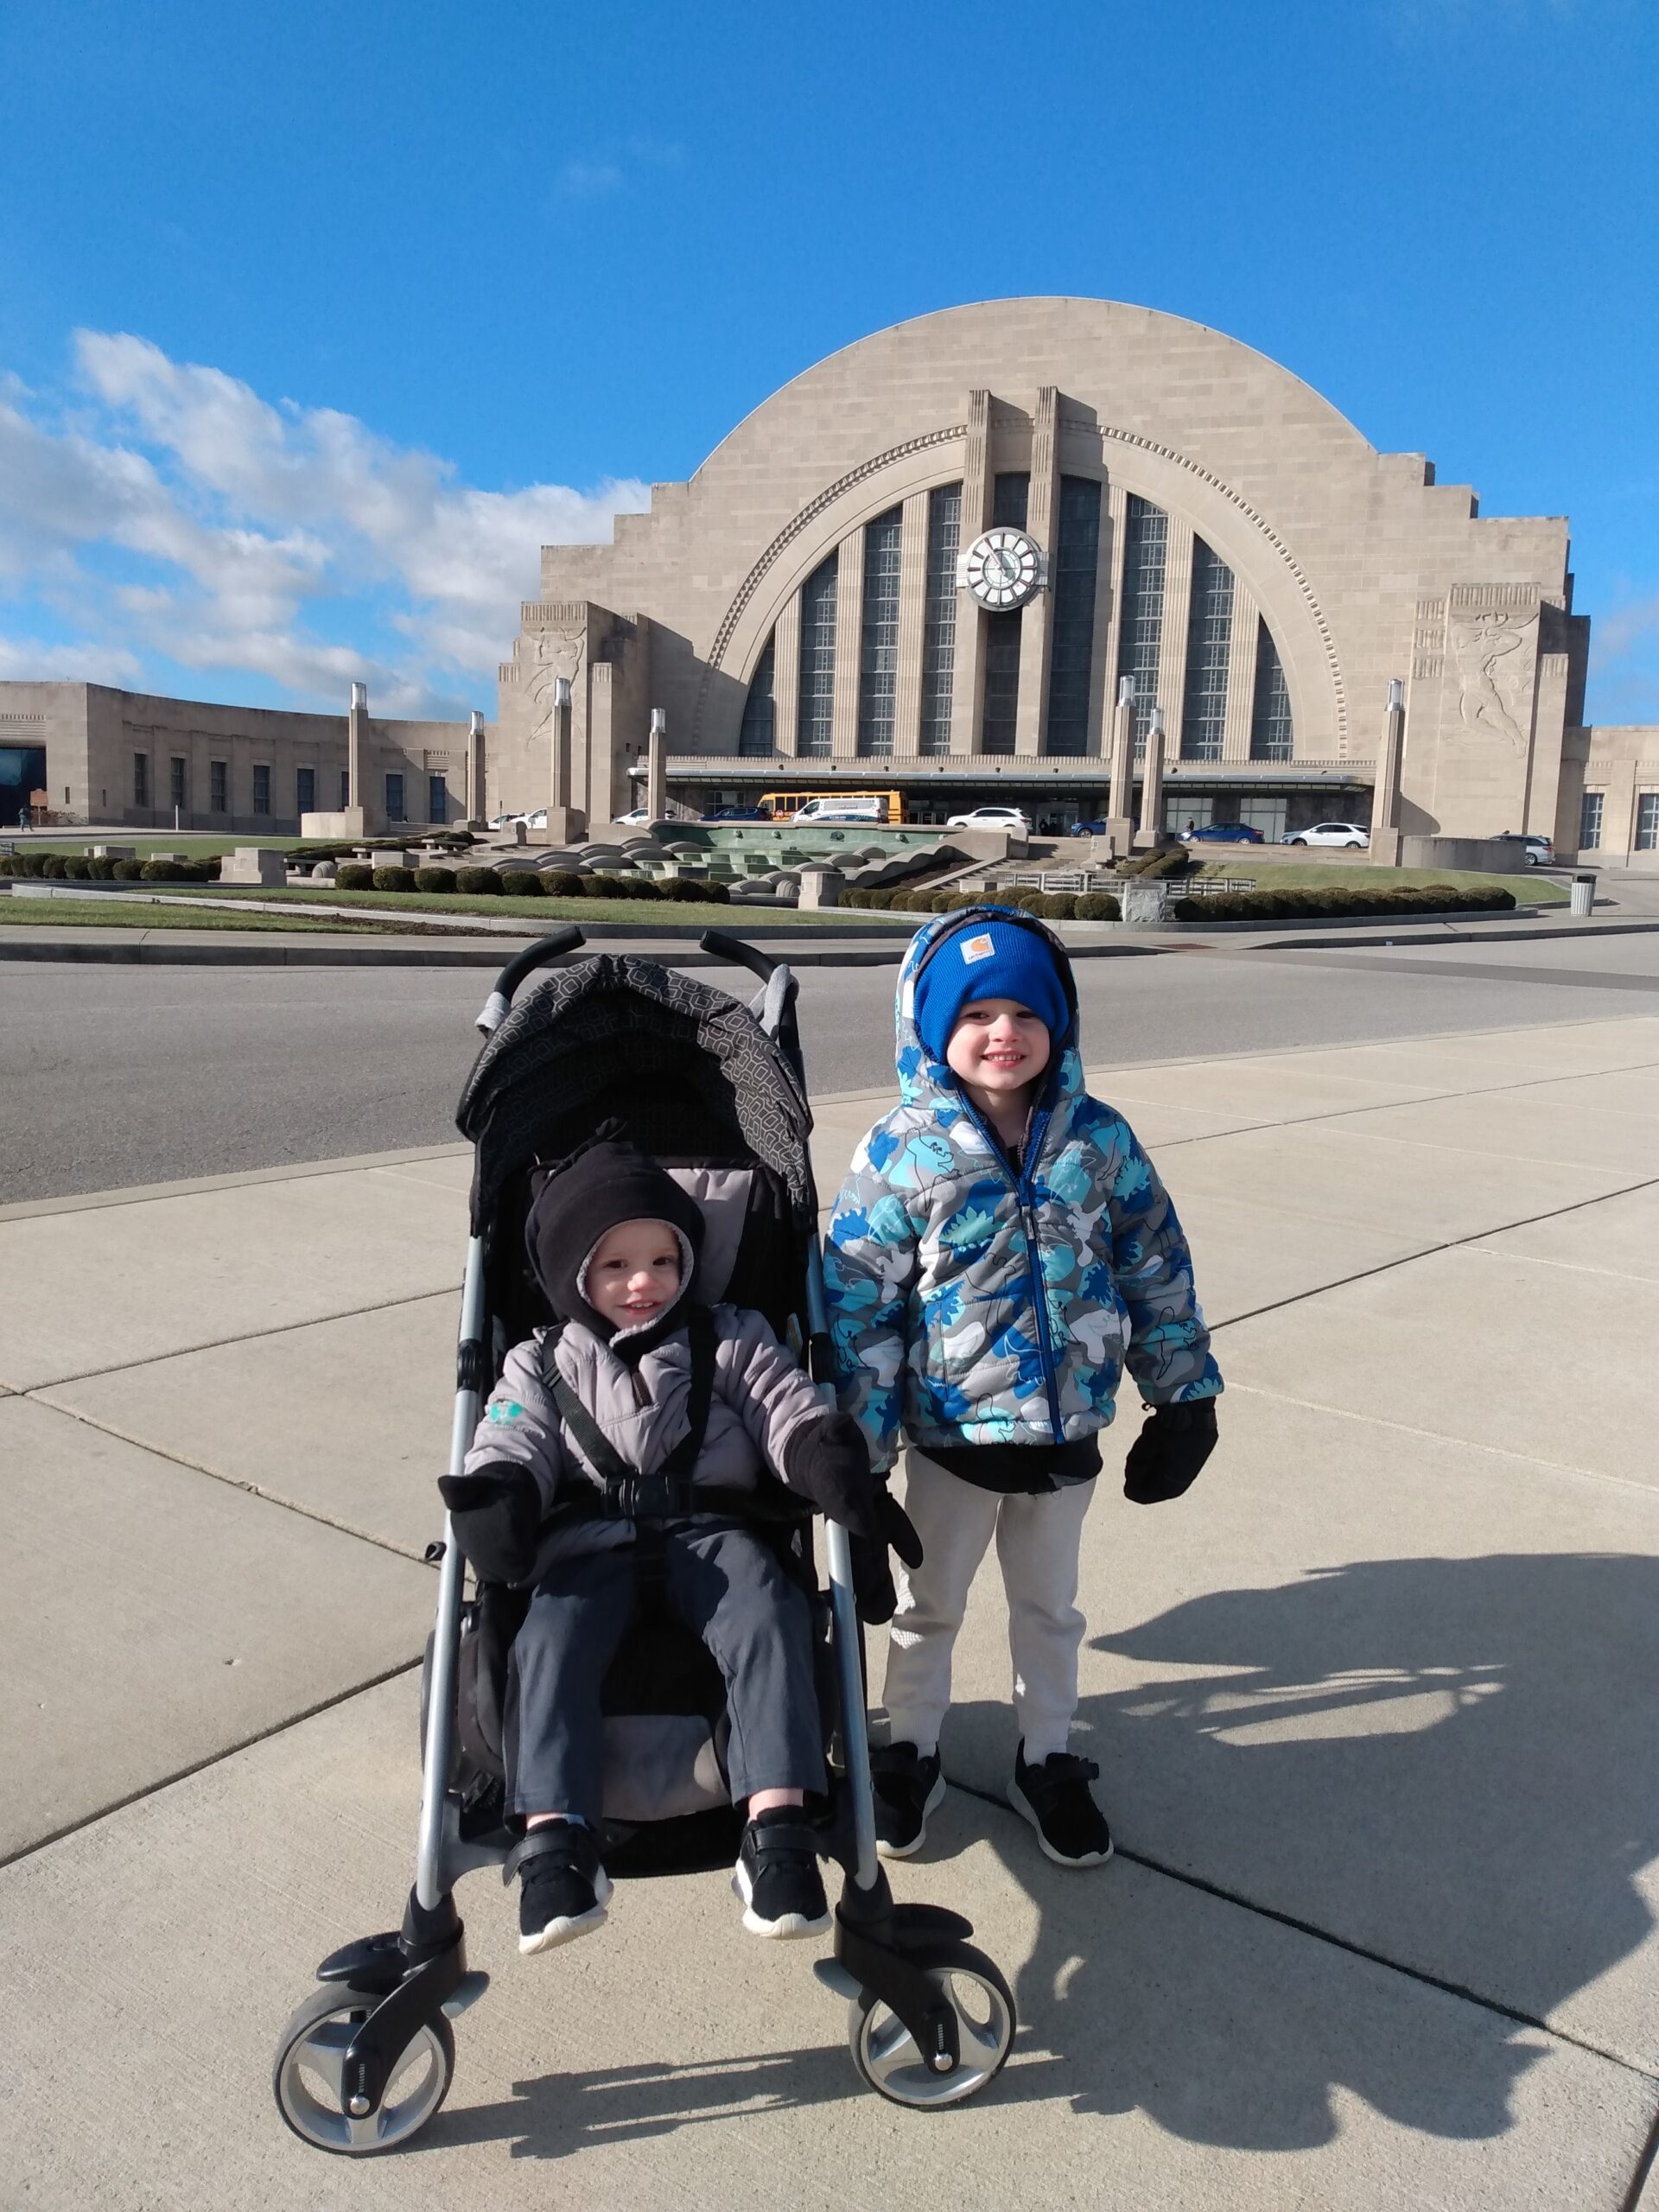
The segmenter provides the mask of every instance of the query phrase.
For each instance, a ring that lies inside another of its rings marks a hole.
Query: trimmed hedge
[[[206,863],[157,859],[139,863],[138,880],[147,882],[175,883],[203,883],[217,879],[217,868],[210,869]]]
[[[468,895],[499,895],[501,889],[501,878],[494,868],[480,867],[458,869],[455,877],[455,887],[458,893]]]
[[[416,887],[416,871],[405,866],[390,865],[372,868],[371,879],[372,888],[389,893],[411,893]]]
[[[1159,848],[1138,857],[1125,857],[1114,863],[1114,872],[1122,877],[1136,876],[1147,880],[1157,880],[1187,874],[1196,864],[1192,854],[1183,845]]]
[[[1112,893],[1096,892],[1077,894],[1074,907],[1074,918],[1079,920],[1115,921],[1121,918],[1121,909],[1119,899]]]
[[[729,893],[726,884],[710,880],[675,878],[662,886],[663,896],[676,902],[729,904]],[[619,895],[628,895],[626,891]]]
[[[142,880],[144,864],[134,858],[123,858],[114,862],[113,879],[118,881],[137,881]]]
[[[532,867],[501,867],[497,869],[502,896],[537,898],[546,895],[543,879]]]
[[[423,867],[415,870],[415,887],[420,892],[429,893],[451,893],[455,887],[455,870],[436,867]]]
[[[1396,886],[1370,891],[1333,886],[1330,890],[1263,891],[1174,899],[1169,906],[1172,918],[1189,922],[1319,918],[1407,918],[1425,914],[1512,911],[1516,904],[1514,894],[1505,888],[1459,888],[1449,885]]]
[[[373,887],[374,870],[367,862],[343,862],[338,868],[334,887],[338,890],[366,890]]]
[[[584,895],[586,888],[583,879],[576,873],[566,870],[549,870],[542,878],[544,895],[555,898],[574,898]]]

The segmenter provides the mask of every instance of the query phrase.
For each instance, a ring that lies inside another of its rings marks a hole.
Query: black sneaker
[[[906,1858],[919,1850],[925,1839],[927,1817],[943,1801],[946,1789],[938,1751],[923,1758],[913,1744],[905,1740],[869,1751],[878,1853],[885,1858]]]
[[[520,1953],[530,1956],[588,1935],[604,1923],[613,1885],[600,1861],[597,1840],[590,1828],[582,1823],[558,1821],[531,1831],[514,1855],[519,1882]]]
[[[1008,1803],[1033,1824],[1045,1855],[1063,1866],[1081,1867],[1102,1864],[1113,1855],[1113,1844],[1107,1820],[1094,1800],[1088,1785],[1100,1775],[1096,1763],[1066,1752],[1052,1754],[1038,1766],[1027,1765],[1022,1740],[1017,1751],[1014,1777],[1008,1791]]]
[[[747,1821],[731,1885],[745,1905],[743,1925],[748,1932],[765,1938],[798,1938],[822,1934],[831,1927],[831,1917],[818,1867],[816,1839],[798,1808],[785,1807],[765,1811]]]

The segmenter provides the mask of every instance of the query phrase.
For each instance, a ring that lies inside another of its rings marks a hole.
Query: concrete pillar
[[[563,846],[588,834],[588,811],[573,804],[572,732],[573,697],[571,679],[560,675],[553,679],[551,710],[549,720],[550,746],[550,777],[548,817],[543,840],[548,846]]]
[[[347,740],[347,759],[350,805],[353,808],[370,810],[370,798],[367,788],[367,687],[365,683],[353,681],[350,689]]]
[[[983,697],[984,613],[966,588],[957,588],[950,750],[951,756],[974,755],[979,752]],[[991,463],[988,389],[969,391],[958,550],[963,554],[988,525],[994,491],[994,474]]]
[[[1146,743],[1137,843],[1154,846],[1162,828],[1163,797],[1163,776],[1166,742],[1164,712],[1160,707],[1154,707]]]
[[[789,758],[796,754],[799,696],[800,594],[797,590],[779,615],[773,632],[774,664],[774,745],[777,753]]]
[[[893,750],[895,756],[914,757],[918,752],[930,493],[925,492],[907,496],[902,507],[898,642],[894,706]]]
[[[861,528],[842,540],[838,550],[836,643],[831,739],[832,757],[837,760],[855,759],[857,753],[857,728],[860,681],[865,535]]]
[[[470,715],[465,760],[465,805],[468,820],[484,819],[486,805],[485,717],[480,710],[473,710]]]
[[[1374,865],[1399,866],[1401,848],[1400,804],[1405,718],[1404,684],[1401,679],[1390,679],[1383,730],[1378,753],[1370,827],[1370,859]]]
[[[1021,613],[1020,679],[1015,725],[1015,753],[1018,757],[1035,757],[1042,752],[1050,667],[1052,590],[1046,585],[1035,593]],[[1052,568],[1058,500],[1058,394],[1055,386],[1039,387],[1033,428],[1027,528]]]
[[[1135,824],[1133,805],[1135,678],[1126,675],[1119,679],[1113,724],[1109,805],[1111,810],[1106,823],[1108,837],[1114,853],[1127,854],[1133,849]]]
[[[1119,543],[1124,500],[1110,486],[1103,484],[1092,644],[1086,752],[1092,758],[1110,751],[1111,740],[1108,729],[1108,701],[1115,696],[1116,662],[1109,645],[1116,603],[1115,570],[1122,558]]]
[[[645,804],[648,819],[654,822],[666,817],[666,717],[663,709],[654,708],[651,709]]]

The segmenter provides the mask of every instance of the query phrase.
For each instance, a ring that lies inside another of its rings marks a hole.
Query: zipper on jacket
[[[1040,1248],[1030,1179],[1052,1117],[1052,1107],[1036,1115],[1029,1125],[1020,1171],[1016,1177],[1001,1146],[964,1091],[960,1094],[963,1105],[983,1136],[1012,1185],[1027,1243],[1027,1270],[1053,1440],[1056,1445],[1064,1441],[1055,1358],[1049,1328],[1046,1292],[1040,1274]]]

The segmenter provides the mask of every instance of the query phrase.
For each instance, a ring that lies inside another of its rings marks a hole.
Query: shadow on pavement
[[[1541,2019],[1636,1948],[1652,1924],[1632,1878],[1659,1850],[1651,1719],[1659,1560],[1620,1554],[1358,1562],[1271,1588],[1210,1593],[1092,1645],[1152,1673],[1134,1688],[1085,1699],[1080,1713],[1121,1846],[1502,2005]],[[1015,1988],[1030,2044],[1052,2050],[1075,2109],[1116,2113],[1137,2107],[1192,2141],[1263,2150],[1319,2146],[1339,2133],[1342,2090],[1414,2129],[1462,2139],[1505,2132],[1512,2088],[1548,2046],[1537,2032],[1360,1958],[1340,1958],[1312,1939],[1125,1860],[1096,1872],[1065,1872],[1042,1859],[1027,1830],[982,1819],[956,1794],[1039,1911],[1039,1936]],[[1006,1707],[958,1707],[946,1730],[946,1770],[985,1771],[988,1741],[1012,1767],[1014,1724]],[[1617,2032],[1578,2025],[1577,2033],[1618,2047]],[[950,1755],[971,1731],[977,1756],[969,1763]]]

